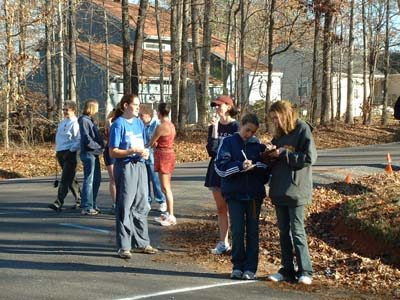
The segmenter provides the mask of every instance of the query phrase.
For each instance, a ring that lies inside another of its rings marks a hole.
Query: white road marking
[[[134,296],[134,297],[115,299],[118,300],[136,300],[143,299],[160,296],[166,295],[173,294],[188,292],[207,289],[218,287],[234,285],[250,283],[257,282],[257,280],[245,280],[241,281],[237,281],[225,283],[221,283],[209,285],[194,287],[183,288],[181,289],[169,290],[151,294]]]
[[[58,225],[69,227],[75,228],[88,230],[95,231],[103,233],[108,233],[111,231],[107,230],[101,229],[93,227],[84,226],[70,223],[61,223]]]

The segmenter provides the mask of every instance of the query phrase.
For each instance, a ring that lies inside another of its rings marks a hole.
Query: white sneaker
[[[231,248],[229,244],[225,244],[223,241],[219,241],[214,249],[211,249],[210,251],[212,254],[219,255],[223,254],[231,250]]]
[[[312,278],[310,276],[302,275],[304,276],[300,276],[299,280],[298,278],[298,283],[305,285],[311,285],[312,283]]]
[[[158,217],[155,217],[154,220],[159,223],[161,223],[161,222],[166,220],[167,219],[169,215],[168,212],[164,214],[162,214]]]
[[[163,202],[159,204],[159,210],[160,212],[165,213],[167,210],[167,206],[166,202]]]
[[[169,226],[176,225],[177,221],[176,222],[176,217],[173,215],[168,215],[168,217],[164,220],[160,222],[160,225],[163,226]]]
[[[268,276],[268,280],[275,282],[278,282],[285,281],[288,279],[285,276],[280,273],[275,273],[275,274]]]

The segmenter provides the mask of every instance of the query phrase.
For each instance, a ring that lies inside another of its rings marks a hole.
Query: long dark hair
[[[164,117],[169,115],[171,108],[171,107],[168,103],[164,102],[160,102],[162,103],[159,103],[158,107],[158,111],[161,116]]]
[[[114,119],[115,119],[121,116],[124,112],[124,104],[128,104],[128,105],[132,104],[135,98],[137,98],[139,97],[135,94],[127,94],[122,97],[115,110],[115,114]]]

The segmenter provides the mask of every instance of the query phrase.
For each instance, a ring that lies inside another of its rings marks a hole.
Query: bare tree
[[[362,113],[363,125],[367,124],[368,115],[370,111],[370,104],[368,100],[369,98],[367,94],[367,80],[368,58],[367,46],[368,44],[367,37],[367,29],[366,12],[365,1],[367,0],[362,0],[362,27],[363,35],[362,33],[363,39],[363,98]]]
[[[172,107],[171,118],[173,123],[178,124],[179,102],[179,91],[180,69],[180,60],[181,58],[180,53],[181,49],[182,25],[182,7],[179,0],[173,0],[171,4],[171,21],[170,25],[171,37],[171,88],[171,109]]]
[[[104,25],[105,53],[106,62],[105,87],[105,116],[106,118],[109,112],[108,110],[109,104],[108,102],[110,97],[110,53],[109,40],[108,21],[108,17],[107,12],[105,9],[105,0],[103,0],[103,14],[104,22],[103,27]]]
[[[161,35],[160,20],[159,1],[155,0],[155,9],[156,21],[157,33],[159,50],[160,68],[160,102],[164,102],[164,64],[163,45]]]
[[[347,124],[354,124],[353,113],[353,101],[354,103],[353,94],[353,65],[354,43],[354,6],[354,0],[350,0],[350,19],[349,36],[348,55],[348,59],[347,82],[347,102],[345,122]]]
[[[69,88],[68,90],[69,100],[76,102],[77,101],[76,92],[76,78],[77,74],[76,63],[76,58],[77,54],[76,49],[76,7],[75,9],[76,4],[76,0],[69,0],[68,4],[69,8],[68,13],[68,36],[69,48],[68,46],[69,52],[68,54],[69,58]]]
[[[136,24],[136,28],[134,44],[132,64],[131,75],[131,83],[132,93],[139,95],[139,78],[141,70],[142,61],[143,53],[144,31],[146,17],[148,5],[148,0],[140,0],[139,10],[138,15],[138,19]]]
[[[194,80],[196,95],[196,102],[198,114],[198,123],[201,125],[205,125],[207,121],[206,118],[206,106],[203,100],[201,65],[200,37],[200,17],[199,12],[200,0],[191,0],[191,13],[192,45],[193,60],[194,76]]]
[[[321,104],[321,111],[320,124],[323,125],[327,124],[327,123],[330,118],[329,114],[330,112],[331,100],[331,96],[330,92],[331,88],[331,58],[332,36],[333,23],[334,19],[333,12],[331,8],[332,6],[330,0],[326,0],[324,4],[325,8],[324,21],[323,44],[323,70],[322,81]]]
[[[388,123],[387,109],[388,101],[388,79],[390,64],[389,43],[389,35],[390,29],[389,31],[390,23],[389,25],[390,19],[390,0],[386,0],[386,9],[385,14],[386,12],[385,32],[385,36],[384,57],[385,62],[384,73],[384,86],[382,104],[382,117],[381,121],[382,125],[387,125]]]
[[[211,26],[211,13],[213,4],[213,0],[205,0],[204,12],[203,29],[203,43],[202,64],[201,68],[202,80],[202,85],[201,83],[203,95],[202,100],[202,105],[206,106],[209,102],[209,78],[210,68],[211,46],[211,37],[212,33]]]
[[[58,1],[57,12],[59,27],[58,36],[59,40],[58,41],[59,63],[58,75],[59,81],[59,87],[57,101],[57,114],[59,120],[62,116],[62,106],[65,100],[65,88],[64,83],[65,85],[64,62],[64,26],[63,9],[63,5],[62,1]]]
[[[181,76],[179,94],[180,92],[179,101],[179,113],[178,117],[179,125],[179,131],[184,133],[184,129],[187,122],[188,105],[187,94],[187,80],[188,76],[189,56],[189,47],[188,43],[189,33],[189,5],[188,0],[182,0],[182,32],[181,55],[181,67],[180,78]]]
[[[54,120],[55,107],[54,98],[53,86],[52,65],[53,65],[52,61],[53,43],[52,39],[53,25],[53,17],[52,19],[53,13],[52,7],[50,4],[51,0],[46,0],[45,3],[46,10],[45,27],[45,36],[46,42],[45,46],[46,56],[46,67],[47,99],[47,111],[49,120]]]
[[[122,16],[122,37],[123,59],[123,77],[124,93],[127,94],[131,93],[132,90],[131,85],[131,73],[130,50],[130,36],[129,13],[129,5],[128,0],[121,0]]]

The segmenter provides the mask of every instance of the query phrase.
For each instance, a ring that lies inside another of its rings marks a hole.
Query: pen
[[[241,150],[242,153],[246,161],[247,160],[248,160],[246,155],[244,151],[245,150]]]

